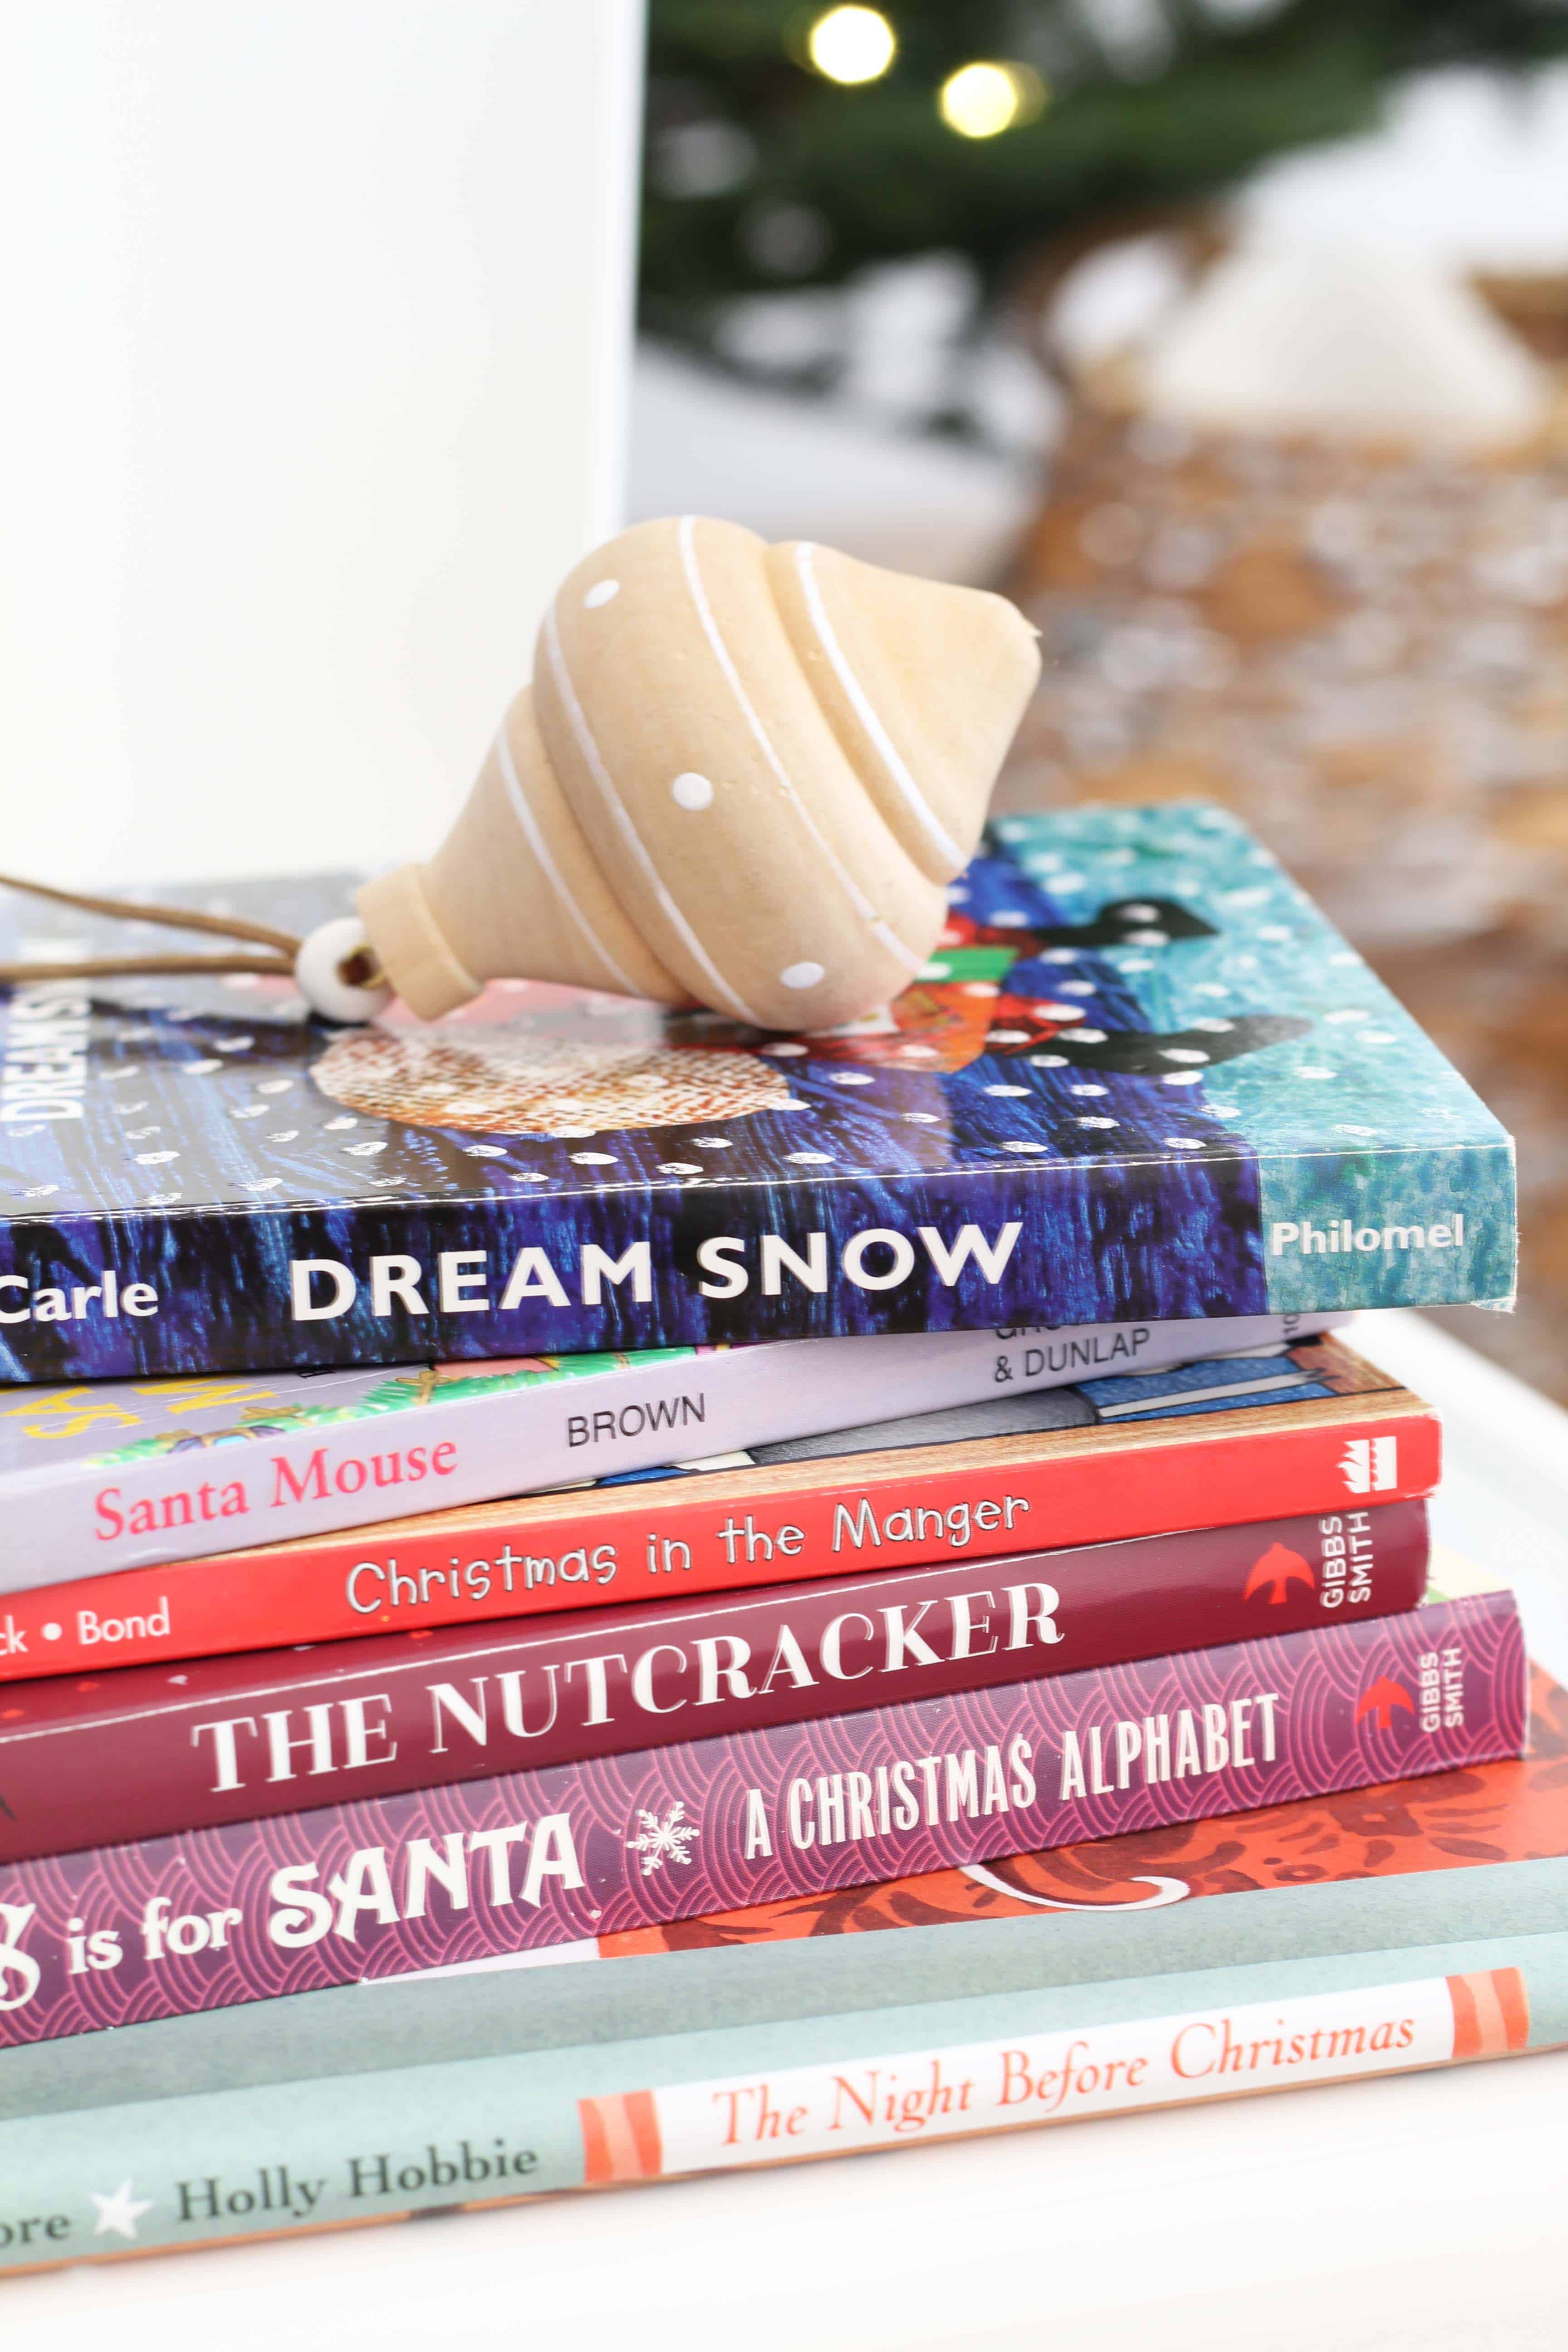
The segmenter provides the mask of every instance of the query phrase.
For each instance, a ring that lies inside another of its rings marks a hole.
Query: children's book
[[[0,1683],[349,1637],[672,1599],[879,1569],[951,1563],[971,1570],[1019,1552],[1314,1514],[1343,1515],[1346,1532],[1363,1534],[1366,1507],[1427,1496],[1439,1478],[1440,1431],[1435,1410],[1330,1335],[1278,1349],[1020,1392],[1000,1382],[984,1401],[535,1494],[104,1575],[32,1584],[26,1549],[13,1538],[5,1565],[28,1589],[6,1591],[0,1615]],[[265,1504],[275,1478],[265,1435],[242,1449],[191,1450],[182,1491],[195,1499],[226,1452],[225,1478]]]
[[[594,2184],[828,2155],[1521,2053],[1568,2042],[1568,1696],[1537,1667],[1529,1756],[636,1931],[589,1937],[542,1969],[522,1956],[11,2049],[0,2072],[0,2265],[11,2269],[409,2217]]]
[[[1063,1387],[1091,1374],[1141,1381],[1160,1368],[1278,1349],[1332,1318],[1258,1317],[1076,1329],[919,1332],[711,1349],[680,1349],[492,1362],[27,1386],[0,1396],[0,1504],[7,1528],[0,1590],[95,1575],[662,1466],[675,1454],[710,1455],[820,1435],[860,1422],[868,1398],[891,1418]],[[1269,1383],[1271,1365],[1260,1360],[1256,1379]]]
[[[256,977],[32,982],[8,996],[0,1069],[0,1373],[17,1381],[586,1352],[878,1331],[1207,1318],[1466,1300],[1507,1303],[1515,1279],[1512,1148],[1496,1120],[1267,851],[1221,808],[1176,803],[1147,809],[1084,807],[1000,821],[952,895],[947,932],[927,970],[894,1003],[832,1035],[776,1036],[716,1015],[517,981],[430,1026],[394,1013],[366,1029],[335,1029],[310,1019],[291,984]],[[330,877],[164,895],[308,930],[348,904],[350,879]],[[125,944],[125,924],[12,901],[5,955],[59,962]]]

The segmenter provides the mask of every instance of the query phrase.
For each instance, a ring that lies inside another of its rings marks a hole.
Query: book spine
[[[1220,1430],[1204,1422],[1111,1452],[1083,1448],[988,1465],[911,1469],[907,1456],[846,1457],[840,1474],[785,1492],[749,1484],[746,1473],[629,1486],[586,1512],[579,1496],[489,1509],[470,1521],[447,1514],[8,1594],[0,1612],[0,1682],[617,1603],[658,1594],[726,1591],[945,1558],[980,1564],[1030,1547],[1053,1549],[1199,1528],[1318,1515],[1375,1497],[1380,1503],[1430,1495],[1440,1475],[1440,1427],[1432,1411],[1407,1407],[1359,1418],[1356,1423]]]
[[[401,2219],[595,2185],[858,2151],[1511,2055],[1562,2041],[1568,2027],[1568,1936],[1547,1933],[1039,1990],[568,2049],[521,2052],[148,2099],[103,2111],[95,2105],[0,2122],[0,2271]]]
[[[1400,1227],[1420,1225],[1420,1251],[1376,1234],[1374,1251],[1321,1255],[1271,1234],[1302,1217],[1268,1216],[1260,1182],[1282,1183],[1311,1153],[1253,1160],[1244,1146],[1164,1165],[1158,1159],[1089,1165],[1022,1157],[957,1169],[703,1184],[699,1215],[682,1180],[643,1179],[629,1190],[417,1202],[384,1195],[363,1207],[143,1209],[115,1216],[0,1219],[1,1376],[16,1382],[488,1358],[1032,1324],[1064,1326],[1498,1298],[1512,1285],[1512,1157],[1501,1142],[1401,1153]],[[1353,1211],[1365,1175],[1334,1154],[1336,1213]],[[1458,1197],[1467,1217],[1465,1247],[1426,1246],[1433,1221],[1451,1220]],[[372,1260],[397,1265],[399,1284],[376,1284]]]
[[[183,1447],[139,1458],[79,1462],[59,1472],[35,1464],[1,1486],[7,1528],[0,1592],[363,1525],[367,1517],[472,1505],[528,1488],[538,1490],[850,1427],[863,1418],[868,1396],[884,1420],[963,1405],[997,1392],[1028,1393],[1102,1374],[1153,1371],[1192,1360],[1279,1346],[1302,1331],[1302,1318],[1267,1317],[1076,1329],[917,1333],[668,1354],[541,1378],[529,1387],[399,1406],[395,1413],[346,1408],[340,1419],[261,1431],[243,1444]]]
[[[1410,1613],[826,1718],[19,1864],[0,1872],[0,2041],[16,2042],[597,1937],[633,1927],[1359,1787],[1520,1753],[1526,1721],[1523,1641],[1510,1594],[1427,1604]]]
[[[892,1570],[683,1605],[667,1601],[433,1643],[358,1641],[204,1665],[191,1691],[145,1669],[70,1685],[17,1685],[0,1737],[0,1863],[285,1812],[340,1796],[363,1801],[511,1769],[531,1769],[1015,1682],[1023,1674],[1059,1673],[1415,1608],[1424,1590],[1428,1550],[1425,1504],[1415,1503],[1016,1558],[992,1564],[982,1586],[973,1569]]]

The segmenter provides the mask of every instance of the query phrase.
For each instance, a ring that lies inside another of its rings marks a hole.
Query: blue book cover
[[[1270,856],[1223,809],[1175,803],[1148,809],[1087,807],[999,820],[959,885],[938,954],[901,999],[839,1033],[782,1038],[716,1015],[517,981],[427,1027],[398,1013],[359,1031],[313,1022],[289,983],[250,976],[33,982],[0,996],[0,1377],[26,1381],[608,1350],[887,1330],[1170,1319],[1512,1298],[1515,1245],[1512,1145],[1476,1096]],[[47,961],[151,948],[148,929],[7,899],[5,956]],[[348,907],[353,878],[327,877],[169,893],[177,902],[309,928]]]

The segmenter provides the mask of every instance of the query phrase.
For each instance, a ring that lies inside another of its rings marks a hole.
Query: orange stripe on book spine
[[[1499,2055],[1525,2048],[1529,2034],[1529,2000],[1523,1974],[1511,1968],[1450,1977],[1447,1979],[1454,2010],[1454,2058],[1458,2060]]]
[[[662,2149],[654,2095],[647,2090],[579,2101],[579,2116],[584,2146],[585,2180],[589,2185],[658,2177],[662,2168]]]

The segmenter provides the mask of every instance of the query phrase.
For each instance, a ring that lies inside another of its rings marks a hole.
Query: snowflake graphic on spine
[[[662,1818],[647,1809],[638,1808],[637,1818],[641,1825],[637,1835],[627,1843],[627,1850],[639,1854],[642,1875],[647,1876],[662,1869],[667,1861],[689,1867],[692,1858],[689,1849],[699,1834],[698,1824],[687,1822],[684,1801],[677,1801],[668,1807]]]

